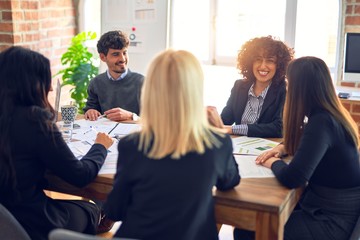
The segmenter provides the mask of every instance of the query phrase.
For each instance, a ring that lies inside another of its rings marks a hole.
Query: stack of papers
[[[262,166],[255,163],[257,156],[266,151],[271,149],[280,143],[266,139],[242,136],[240,137],[232,138],[233,148],[233,152],[234,156],[239,168],[239,173],[242,178],[252,178],[275,177],[271,169]]]
[[[96,121],[91,121],[83,119],[81,120],[77,120],[73,123],[78,125],[80,127],[74,128],[72,137],[74,140],[67,144],[71,150],[78,159],[81,159],[89,150],[94,143],[98,132],[104,132],[115,138],[113,145],[108,149],[108,154],[104,164],[100,170],[99,174],[115,174],[116,170],[116,166],[118,154],[117,146],[118,144],[118,139],[131,133],[140,130],[140,125],[132,123],[120,123],[110,120],[106,118],[101,118]]]
[[[257,156],[264,152],[273,148],[279,144],[278,142],[277,142],[262,138],[258,138],[242,136],[240,137],[232,138],[233,148],[233,152],[234,154],[257,155]]]

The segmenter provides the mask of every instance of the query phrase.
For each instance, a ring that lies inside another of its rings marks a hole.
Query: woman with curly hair
[[[293,59],[294,51],[283,42],[271,36],[252,38],[242,46],[238,54],[237,61],[237,67],[244,79],[237,80],[232,88],[230,96],[225,107],[221,113],[221,120],[214,107],[208,109],[209,121],[214,125],[226,129],[227,133],[238,135],[245,135],[251,137],[282,137],[282,113],[285,100],[286,88],[285,77],[285,73],[288,63]]]

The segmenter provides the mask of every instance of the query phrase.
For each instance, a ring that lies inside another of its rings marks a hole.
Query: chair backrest
[[[349,240],[360,240],[360,215],[353,231],[351,236]]]
[[[29,236],[24,229],[11,213],[1,204],[0,205],[0,229],[1,239],[6,239],[27,240],[31,240]]]
[[[53,229],[49,234],[49,240],[108,240],[108,238],[104,238],[102,237],[85,234],[72,231],[64,229]],[[138,240],[140,239],[121,238],[112,238],[112,240]]]

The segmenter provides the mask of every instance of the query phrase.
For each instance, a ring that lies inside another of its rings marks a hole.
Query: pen
[[[120,124],[118,123],[107,133],[109,134]]]
[[[107,117],[106,116],[106,114],[102,114],[104,115],[101,115],[97,118],[99,119]]]
[[[83,133],[85,134],[90,133],[88,132],[95,131],[97,134],[97,130],[92,126],[90,126],[90,129]]]

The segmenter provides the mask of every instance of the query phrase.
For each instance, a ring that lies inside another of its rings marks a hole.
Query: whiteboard
[[[108,0],[106,1],[101,1],[101,34],[102,34],[111,30],[120,30],[128,34],[130,41],[130,46],[128,51],[129,55],[129,63],[128,65],[131,70],[146,75],[147,66],[155,55],[168,47],[168,43],[169,33],[168,29],[169,15],[169,7],[170,1],[166,0]],[[107,69],[102,65],[103,70]]]

